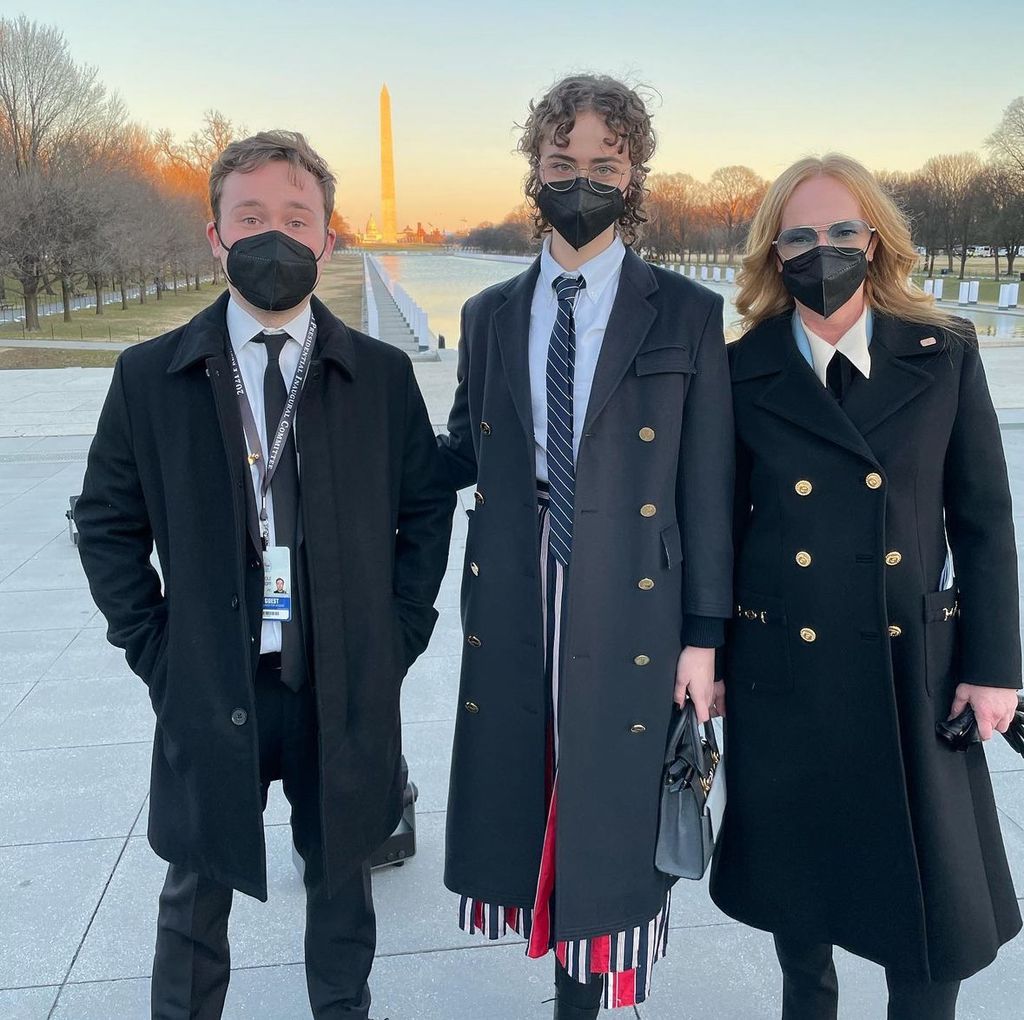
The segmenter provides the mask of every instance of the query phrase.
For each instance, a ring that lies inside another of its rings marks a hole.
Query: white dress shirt
[[[286,333],[288,340],[283,347],[279,362],[285,385],[290,390],[298,365],[302,344],[307,334],[312,313],[308,301],[300,313],[278,330],[266,329],[231,297],[227,305],[226,322],[229,336],[255,420],[264,454],[268,451],[264,395],[264,377],[268,362],[268,356],[265,345],[251,341],[263,333]],[[275,621],[262,621],[260,654],[282,651],[281,624]],[[255,465],[250,465],[257,515],[261,505],[259,472]],[[269,536],[268,545],[275,545],[275,530],[272,498],[268,498],[267,508]]]
[[[866,380],[870,377],[871,362],[867,329],[868,310],[867,305],[859,319],[834,345],[815,334],[801,318],[801,323],[810,344],[814,370],[820,381],[825,385],[828,365],[837,350],[842,352]]]
[[[553,287],[554,280],[561,275],[582,276],[586,283],[576,299],[574,312],[576,343],[573,395],[573,448],[575,457],[578,452],[595,373],[608,321],[617,291],[625,249],[622,241],[617,235],[609,247],[585,263],[576,272],[566,272],[550,254],[550,238],[545,239],[540,256],[540,270],[532,301],[529,335],[529,364],[536,457],[536,476],[539,481],[547,482],[547,363],[550,338],[557,316],[557,300]]]

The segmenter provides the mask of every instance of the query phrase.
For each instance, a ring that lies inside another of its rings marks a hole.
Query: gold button
[[[470,570],[474,576],[479,576],[480,569],[478,564],[474,562],[470,562]]]
[[[467,642],[470,646],[478,648],[481,647],[482,643],[480,639],[475,635],[472,634],[467,637]]]
[[[652,442],[655,438],[656,434],[654,428],[646,427],[641,428],[639,432],[639,438],[644,442]]]
[[[638,588],[644,591],[650,591],[655,587],[655,583],[653,579],[649,578],[643,578],[638,581]]]
[[[641,667],[649,664],[651,660],[649,656],[645,654],[639,654],[633,660],[636,665]]]
[[[896,566],[901,562],[902,556],[900,552],[895,550],[886,554],[885,559],[885,563],[889,566]]]
[[[630,728],[630,732],[637,735],[642,734],[646,732],[646,728],[643,724],[635,723]]]
[[[645,504],[640,509],[640,514],[646,518],[651,518],[655,516],[657,512],[656,506],[652,504]]]
[[[889,636],[894,638],[901,636],[903,632],[901,627],[897,625],[889,625],[888,630]]]
[[[809,496],[813,490],[813,486],[810,481],[801,479],[793,486],[797,494],[801,496]]]
[[[877,472],[871,472],[865,478],[865,483],[869,488],[877,490],[882,486],[882,478]]]
[[[465,709],[469,712],[476,715],[479,711],[479,707],[476,703],[468,700],[465,704]]]
[[[813,629],[805,627],[800,630],[800,636],[806,643],[813,643],[817,637],[816,633]]]
[[[474,495],[475,502],[478,507],[483,505],[485,501],[484,495],[480,491],[476,491]]]
[[[488,422],[482,420],[481,425],[481,431],[483,435],[488,436],[491,434],[492,429]]]
[[[795,560],[799,567],[805,568],[810,566],[812,562],[812,557],[808,552],[801,550],[795,555]]]

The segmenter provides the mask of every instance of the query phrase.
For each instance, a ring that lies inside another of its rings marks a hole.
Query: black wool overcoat
[[[875,312],[869,379],[856,378],[842,405],[833,399],[795,346],[790,314],[765,321],[730,348],[737,436],[736,607],[726,648],[728,805],[712,877],[712,897],[727,914],[762,929],[834,944],[918,979],[955,980],[982,969],[1021,926],[982,746],[953,753],[936,738],[935,723],[948,717],[958,681],[1017,689],[1021,676],[1017,565],[1008,480],[998,425],[972,328],[963,322],[966,339],[935,326],[906,323]],[[948,543],[955,568],[955,586],[941,588]]]
[[[263,577],[252,487],[227,347],[226,294],[180,329],[126,351],[118,361],[90,454],[82,497],[76,507],[81,556],[94,599],[108,621],[108,639],[126,652],[127,663],[147,684],[156,716],[148,833],[153,849],[164,859],[266,900],[266,871],[253,681],[259,653]],[[409,359],[398,350],[350,329],[313,299],[318,336],[296,415],[306,569],[305,616],[319,722],[324,854],[331,884],[367,857],[393,829],[401,813],[399,696],[402,677],[428,641],[437,616],[433,605],[445,567],[454,502]],[[155,542],[163,582],[149,563]]]
[[[731,613],[731,521],[734,443],[720,297],[627,251],[601,350],[577,459],[573,543],[563,621],[554,930],[558,940],[608,934],[645,922],[659,911],[668,880],[654,869],[660,778],[685,614],[724,618]],[[540,266],[536,262],[521,275],[474,296],[463,309],[458,388],[443,447],[455,487],[477,485],[476,505],[469,522],[462,601],[465,637],[448,815],[446,883],[450,889],[496,905],[531,907],[534,901],[546,819],[547,719],[534,438],[528,360],[530,310]]]

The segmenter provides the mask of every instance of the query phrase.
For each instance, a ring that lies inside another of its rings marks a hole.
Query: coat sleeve
[[[732,524],[735,475],[734,430],[730,379],[723,331],[722,298],[717,295],[704,326],[697,354],[696,369],[685,404],[680,449],[677,499],[682,522],[684,557],[684,643],[712,646],[722,644],[725,620],[732,616],[732,575],[733,567]]]
[[[946,455],[944,485],[946,526],[959,589],[960,680],[966,683],[1015,689],[1021,688],[1021,650],[1019,624],[1018,571],[1010,491],[998,421],[991,399],[976,339],[971,337],[965,346],[960,381],[959,403]]]
[[[74,517],[79,533],[78,549],[94,601],[108,623],[107,640],[125,651],[129,667],[147,683],[165,645],[167,609],[160,579],[151,562],[153,535],[137,469],[124,377],[123,358],[118,360],[89,454],[82,494],[76,502]]]
[[[470,342],[467,332],[467,304],[462,308],[461,319],[456,392],[447,425],[447,434],[438,437],[438,444],[452,489],[456,491],[474,484],[477,479],[477,465],[469,403],[470,371]]]
[[[411,362],[407,362],[405,422],[405,441],[397,526],[393,588],[405,645],[405,661],[407,669],[426,648],[438,616],[434,606],[447,565],[453,513],[456,500],[454,491],[450,486],[422,395],[415,378]]]

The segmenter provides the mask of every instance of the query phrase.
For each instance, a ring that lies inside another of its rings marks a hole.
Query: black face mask
[[[277,230],[271,230],[239,239],[229,249],[221,239],[221,245],[228,250],[226,272],[229,281],[250,304],[265,311],[284,311],[298,306],[312,293],[317,281],[317,264],[326,247],[326,242],[319,256],[304,244]]]
[[[558,191],[546,185],[542,186],[537,197],[537,206],[544,218],[574,249],[579,250],[597,237],[622,216],[625,210],[624,195],[618,187],[607,194],[596,194],[582,178],[577,178],[572,187],[564,191]]]
[[[827,319],[854,295],[866,278],[868,270],[868,261],[863,251],[852,255],[844,254],[830,245],[817,247],[782,263],[782,277],[785,288],[793,298]]]

